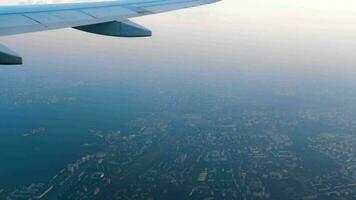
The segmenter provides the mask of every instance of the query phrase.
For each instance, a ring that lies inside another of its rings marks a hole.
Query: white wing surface
[[[122,0],[120,1],[109,1],[85,3],[52,4],[38,5],[4,6],[0,7],[0,36],[2,36],[47,30],[71,27],[84,31],[98,34],[121,37],[142,37],[151,36],[151,31],[143,27],[128,20],[130,18],[152,14],[160,13],[170,11],[213,3],[220,0]],[[0,64],[22,64],[22,58],[5,47],[0,45]]]

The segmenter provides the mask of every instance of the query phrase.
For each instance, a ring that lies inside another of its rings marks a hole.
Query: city
[[[87,155],[68,165],[56,174],[47,183],[35,183],[14,189],[4,188],[0,189],[0,197],[8,200],[17,199],[169,199],[217,199],[221,200],[238,199],[246,200],[263,199],[283,200],[288,199],[319,200],[352,200],[356,198],[356,159],[355,152],[356,136],[353,131],[356,125],[352,118],[333,112],[293,111],[280,111],[246,107],[241,109],[235,106],[234,102],[219,104],[221,97],[200,102],[202,107],[193,107],[183,97],[174,101],[169,100],[164,104],[160,103],[156,110],[146,117],[140,117],[126,124],[127,131],[116,130],[106,131],[89,128],[86,133],[98,138],[102,147],[100,151]],[[30,134],[40,134],[47,129],[43,127],[31,130]],[[333,123],[324,123],[333,118]],[[316,131],[311,134],[302,131]],[[178,112],[167,112],[174,109]],[[331,129],[334,132],[324,132]],[[307,130],[304,126],[310,126]],[[94,144],[82,144],[85,146]]]

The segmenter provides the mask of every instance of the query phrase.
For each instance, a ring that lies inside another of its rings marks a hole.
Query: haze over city
[[[0,194],[0,199],[170,199],[262,200],[266,199],[281,200],[352,200],[356,198],[356,132],[356,26],[356,1],[291,0],[226,0],[209,5],[130,19],[150,29],[154,35],[147,38],[126,38],[102,36],[69,28],[1,37],[0,42],[22,55],[25,64],[19,66],[0,66]],[[0,5],[5,6],[81,2],[85,1],[3,0]]]

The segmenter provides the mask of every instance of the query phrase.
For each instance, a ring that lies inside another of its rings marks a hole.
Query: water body
[[[0,142],[1,149],[0,154],[0,185],[24,184],[47,181],[68,164],[73,162],[85,155],[99,151],[102,147],[103,139],[89,132],[89,129],[102,130],[102,134],[119,130],[125,132],[125,124],[149,108],[148,104],[138,98],[138,92],[128,86],[124,87],[114,84],[100,87],[96,86],[74,86],[61,89],[55,86],[45,86],[35,92],[26,93],[27,84],[16,83],[12,85],[5,77],[0,82],[2,87],[0,100],[1,104],[0,109],[0,133],[1,137]],[[37,88],[37,83],[28,83],[30,87]],[[47,72],[48,77],[54,75]],[[47,82],[39,81],[42,85]],[[7,74],[3,71],[2,75]]]

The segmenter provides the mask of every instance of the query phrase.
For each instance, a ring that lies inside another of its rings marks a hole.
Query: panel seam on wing
[[[101,19],[99,18],[98,18],[95,16],[91,14],[84,11],[84,10],[78,9],[80,10],[75,10],[82,13],[86,15],[95,19]]]
[[[33,18],[25,14],[20,14],[23,16],[39,24],[45,26],[43,27],[48,27],[48,26]]]

